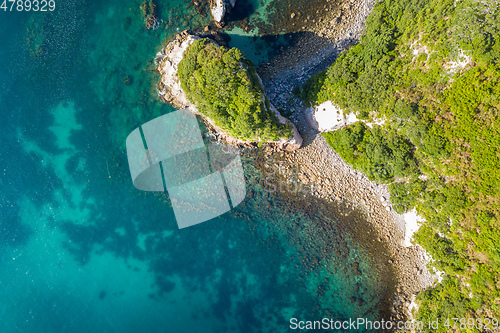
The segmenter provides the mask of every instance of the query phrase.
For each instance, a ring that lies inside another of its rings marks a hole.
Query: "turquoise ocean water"
[[[157,100],[155,87],[158,77],[153,70],[153,58],[162,43],[176,32],[187,28],[198,29],[209,23],[206,8],[199,13],[189,1],[157,1],[162,28],[152,31],[144,30],[139,1],[56,1],[56,11],[44,13],[0,13],[0,212],[0,332],[290,332],[289,321],[293,316],[304,320],[318,320],[324,317],[339,319],[363,316],[378,318],[382,287],[378,285],[377,269],[354,237],[336,223],[343,218],[334,212],[311,206],[312,199],[263,191],[262,180],[268,177],[258,167],[263,157],[257,152],[249,153],[244,160],[248,193],[245,202],[235,210],[211,221],[194,227],[178,230],[167,194],[140,192],[133,187],[126,159],[125,140],[128,133],[141,124],[175,109]],[[264,60],[272,47],[253,38],[257,47],[240,40],[257,63]],[[264,9],[267,4],[254,1],[252,15]]]

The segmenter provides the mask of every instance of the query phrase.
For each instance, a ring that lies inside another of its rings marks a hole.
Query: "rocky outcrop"
[[[188,108],[194,106],[188,101],[184,92],[181,87],[180,80],[177,75],[178,66],[182,59],[184,51],[196,40],[201,38],[197,36],[188,34],[185,30],[177,35],[175,40],[167,45],[164,49],[157,54],[155,61],[158,70],[161,75],[161,79],[158,87],[160,99],[161,99],[167,103],[179,108]]]
[[[188,31],[183,31],[176,36],[175,40],[170,43],[161,51],[156,55],[155,62],[158,71],[161,75],[161,79],[158,85],[159,96],[161,100],[178,108],[188,108],[198,115],[202,117],[208,129],[220,139],[225,142],[238,147],[256,147],[256,142],[245,141],[234,138],[230,136],[221,128],[215,125],[212,120],[202,115],[188,99],[181,86],[180,80],[177,74],[178,67],[183,57],[184,52],[192,43],[201,38],[186,32]],[[282,150],[292,151],[300,148],[302,144],[302,138],[294,124],[284,117],[269,103],[272,112],[275,112],[280,123],[285,124],[290,124],[292,128],[293,137],[287,140],[283,139],[279,141],[270,143],[275,145]]]
[[[222,25],[225,17],[231,10],[235,5],[236,0],[211,0],[211,13],[213,18],[217,25]]]
[[[293,138],[289,140],[282,140],[277,142],[278,147],[283,150],[291,151],[299,149],[302,146],[303,140],[294,123],[288,119],[282,116],[276,108],[271,104],[270,106],[272,111],[277,115],[278,121],[282,124],[288,124],[292,126],[292,130]]]
[[[318,132],[338,128],[335,120],[341,118],[331,115],[318,113],[316,111],[327,112],[330,108],[304,108],[301,100],[292,96],[292,88],[303,85],[308,78],[331,65],[341,51],[358,41],[365,26],[366,18],[377,1],[373,0],[364,1],[343,1],[339,7],[328,11],[320,9],[319,14],[307,23],[303,22],[305,14],[297,12],[290,21],[295,24],[300,20],[301,26],[314,33],[304,34],[294,46],[261,66],[260,71],[263,76],[267,95],[273,104],[285,108],[289,113],[294,114],[295,122],[308,145],[286,156],[287,163],[276,170],[283,170],[283,179],[292,179],[291,175],[297,175],[301,183],[298,188],[311,188],[312,194],[320,198],[366,211],[377,233],[377,239],[374,243],[382,242],[389,244],[390,254],[382,256],[379,248],[374,251],[387,264],[392,265],[396,271],[397,287],[394,295],[388,294],[386,298],[391,304],[390,318],[394,322],[411,318],[407,310],[412,307],[411,302],[417,293],[432,285],[436,279],[427,268],[428,256],[420,246],[404,246],[406,226],[404,220],[393,209],[387,185],[379,185],[368,180],[366,176],[347,165],[338,154],[333,151]],[[331,122],[324,122],[324,115],[330,116]],[[384,278],[390,275],[381,273]],[[328,1],[329,4],[338,2]],[[297,173],[297,164],[300,169]]]

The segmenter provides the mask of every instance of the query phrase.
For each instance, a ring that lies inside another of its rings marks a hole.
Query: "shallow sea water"
[[[157,1],[162,29],[146,32],[141,18],[140,1],[60,2],[56,0],[56,10],[51,13],[0,13],[0,110],[2,117],[0,139],[0,332],[290,332],[289,319],[294,317],[304,320],[319,320],[324,317],[342,319],[359,317],[378,318],[381,295],[376,265],[355,238],[341,227],[344,217],[308,198],[285,190],[269,191],[270,176],[260,167],[263,156],[257,152],[244,152],[244,164],[248,192],[246,200],[236,209],[214,220],[179,231],[167,194],[140,192],[133,187],[126,159],[125,140],[128,134],[140,124],[175,109],[157,100],[155,86],[159,78],[154,71],[153,60],[162,43],[176,32],[187,28],[198,29],[209,23],[209,15],[201,16],[189,1]],[[256,62],[264,61],[270,52],[260,41],[261,50],[248,49]],[[266,4],[255,2],[255,13],[260,13]]]

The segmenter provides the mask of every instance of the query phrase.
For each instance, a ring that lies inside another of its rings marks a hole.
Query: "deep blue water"
[[[249,154],[244,161],[249,193],[244,203],[237,209],[211,221],[178,231],[168,195],[142,192],[133,187],[126,159],[125,138],[138,125],[175,109],[157,100],[155,89],[158,76],[153,71],[153,58],[164,40],[179,30],[204,27],[210,21],[196,12],[189,1],[158,1],[162,28],[154,31],[144,30],[138,1],[56,1],[56,11],[44,13],[0,13],[0,139],[0,332],[288,332],[290,317],[314,320],[327,316],[339,319],[362,316],[377,318],[380,292],[376,283],[375,268],[354,238],[335,226],[340,217],[333,214],[311,215],[314,210],[307,206],[308,199],[265,192],[260,184],[265,177],[258,168],[256,154]],[[253,45],[246,45],[256,62],[264,60],[268,50],[252,50]],[[329,236],[316,226],[320,222],[329,225]],[[358,263],[362,274],[354,274],[352,263]]]

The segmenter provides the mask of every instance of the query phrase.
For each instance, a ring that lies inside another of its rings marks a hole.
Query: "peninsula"
[[[282,116],[269,101],[264,91],[261,80],[256,72],[255,67],[251,61],[245,58],[241,51],[234,48],[230,49],[217,45],[216,41],[182,32],[157,55],[156,60],[158,72],[162,75],[158,88],[161,99],[179,108],[188,108],[203,118],[208,127],[229,143],[241,146],[253,146],[257,144],[267,143],[276,145],[282,150],[295,150],[301,147],[302,139],[294,124]]]

